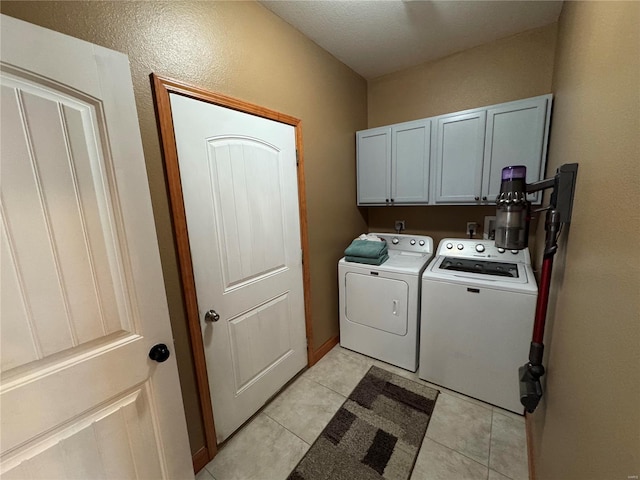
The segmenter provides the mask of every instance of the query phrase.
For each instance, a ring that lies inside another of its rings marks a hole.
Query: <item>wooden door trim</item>
[[[301,120],[285,114],[228,96],[208,91],[204,89],[152,73],[151,75],[156,113],[167,180],[173,224],[174,238],[176,245],[184,300],[186,305],[187,320],[195,367],[196,381],[203,419],[208,462],[217,454],[217,444],[207,371],[204,347],[201,333],[191,252],[189,242],[172,115],[169,93],[173,93],[294,126],[297,155],[297,177],[302,256],[303,287],[308,366],[312,366],[315,361],[311,315],[310,279],[307,217],[304,168],[304,157]],[[194,469],[198,470],[202,468],[203,454],[201,449],[194,457]]]

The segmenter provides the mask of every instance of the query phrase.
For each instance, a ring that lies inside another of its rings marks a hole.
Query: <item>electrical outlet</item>
[[[484,224],[483,239],[495,240],[496,218],[496,216],[484,216]]]
[[[472,235],[475,235],[478,231],[478,227],[479,227],[478,223],[474,222],[467,222],[466,227],[466,235],[473,239]]]
[[[401,231],[405,230],[405,221],[403,220],[396,220],[395,223],[395,228],[396,232],[400,233]]]

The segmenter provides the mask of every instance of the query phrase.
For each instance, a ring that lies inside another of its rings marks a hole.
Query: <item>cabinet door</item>
[[[368,204],[385,204],[390,201],[391,137],[391,127],[381,127],[357,132],[357,205]]]
[[[486,111],[470,113],[445,117],[438,119],[435,191],[435,203],[473,203],[479,200],[482,183],[482,170],[484,146]]]
[[[487,126],[485,148],[485,156],[483,178],[483,200],[493,203],[500,192],[501,172],[504,167],[515,165],[525,165],[527,169],[526,183],[534,182],[543,178],[546,155],[551,95],[542,96],[511,103],[507,105],[489,109],[487,113]],[[529,195],[529,200],[533,202],[539,201],[540,192]]]
[[[429,202],[429,174],[431,139],[431,120],[420,120],[419,121],[403,123],[392,127],[392,173],[391,194],[392,202],[396,204],[407,203],[411,204],[420,203],[424,204]]]

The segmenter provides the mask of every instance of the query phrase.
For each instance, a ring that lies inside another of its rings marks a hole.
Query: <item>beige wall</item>
[[[555,45],[556,23],[499,40],[369,81],[368,92],[368,127],[373,127],[417,119],[550,93]]]
[[[551,287],[547,345],[548,365],[545,398],[533,416],[537,480],[574,479],[628,479],[640,474],[640,253],[638,240],[640,228],[640,2],[565,2],[559,22],[558,39],[553,85],[555,96],[548,172],[564,163],[577,162],[579,166],[572,222],[569,230],[562,235]]]
[[[354,131],[366,127],[366,84],[363,79],[256,2],[23,2],[1,1],[3,13],[125,53],[129,55],[171,318],[174,333],[192,450],[197,451],[204,443],[176,259],[163,169],[149,78],[151,71],[273,109],[301,119],[303,127],[309,231],[313,329],[315,348],[339,332],[336,265],[348,240],[366,229],[366,221],[355,205],[355,158]]]
[[[372,80],[368,87],[368,127],[390,124],[535,96],[551,92],[556,32],[556,23],[454,54],[444,58]],[[495,207],[473,206],[427,206],[423,207],[368,207],[369,231],[393,231],[395,219],[407,221],[407,232],[431,235],[436,243],[448,236],[465,237],[467,221],[474,221],[484,226],[484,215],[495,215]]]

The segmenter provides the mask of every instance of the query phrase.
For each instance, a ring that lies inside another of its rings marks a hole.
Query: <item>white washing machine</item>
[[[435,257],[423,274],[422,291],[419,377],[436,384],[520,414],[525,411],[519,400],[518,368],[528,360],[538,290],[532,268],[528,249],[511,251],[497,248],[492,240],[449,239],[441,240]]]
[[[418,364],[418,353],[421,276],[433,254],[433,241],[431,237],[412,235],[375,233],[387,242],[389,258],[386,262],[379,266],[348,262],[343,257],[338,264],[340,317],[340,340],[341,346],[411,371],[415,372]]]

